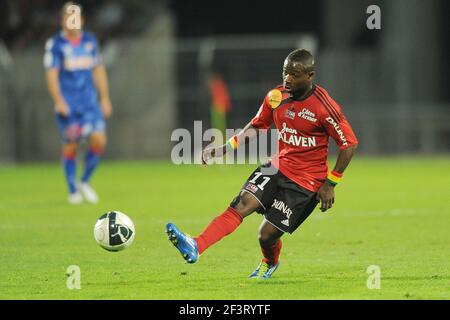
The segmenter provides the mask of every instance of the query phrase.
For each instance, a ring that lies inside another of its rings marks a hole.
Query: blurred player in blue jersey
[[[68,2],[63,7],[61,14],[61,30],[46,42],[44,61],[48,88],[54,104],[56,119],[62,138],[63,145],[62,150],[64,171],[69,191],[69,203],[78,204],[85,200],[91,203],[98,203],[98,196],[89,183],[91,177],[98,165],[106,144],[105,119],[111,115],[112,109],[109,95],[107,74],[104,66],[101,61],[98,44],[95,37],[92,33],[83,30],[83,18],[81,6],[72,2]],[[85,157],[85,166],[80,182],[76,177],[76,155],[79,144],[82,139],[87,139],[88,147]]]

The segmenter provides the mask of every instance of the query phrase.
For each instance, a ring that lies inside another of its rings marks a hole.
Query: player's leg
[[[95,130],[88,135],[88,148],[85,155],[85,163],[84,172],[81,179],[80,189],[85,199],[91,203],[98,203],[98,196],[94,189],[90,186],[90,181],[95,171],[98,167],[100,163],[101,156],[103,155],[106,145],[107,141],[107,137],[104,128],[104,123],[103,119],[99,119],[93,123],[93,121],[88,124],[90,126]]]
[[[289,179],[281,175],[278,180],[279,190],[274,199],[273,203],[265,212],[265,218],[260,228],[259,235],[259,241],[262,253],[264,257],[258,267],[250,276],[252,278],[269,278],[277,268],[279,264],[279,258],[282,245],[281,237],[285,232],[292,233],[310,216],[317,204],[316,194],[299,186]]]
[[[76,181],[76,158],[78,143],[73,141],[71,142],[65,142],[62,147],[63,159],[63,167],[64,173],[68,187],[69,193],[69,197],[68,199],[71,204],[77,204],[82,203],[83,199],[77,188]]]
[[[84,172],[82,176],[81,183],[89,183],[90,180],[95,170],[98,166],[100,162],[101,157],[103,154],[105,149],[107,138],[105,132],[95,132],[90,135],[89,140],[89,145],[85,155],[85,167]]]
[[[256,211],[260,212],[273,201],[273,197],[276,189],[276,179],[271,179],[275,176],[265,176],[261,170],[263,166],[254,171],[242,188],[239,194],[232,202],[229,207],[212,221],[199,236],[193,238],[180,231],[174,224],[170,223],[166,224],[166,231],[169,236],[169,238],[181,253],[187,262],[192,263],[197,261],[198,255],[202,253],[209,247],[231,233],[239,227],[245,217]]]
[[[194,238],[184,233],[180,230],[172,223],[168,223],[166,226],[166,232],[172,242],[177,248],[188,263],[194,263],[198,260],[198,256],[202,253],[209,247],[231,233],[239,227],[245,217],[249,215],[261,206],[259,202],[249,194],[242,191],[241,193],[231,204],[225,211],[215,218],[211,222],[200,235]]]
[[[78,144],[81,137],[81,129],[80,124],[75,116],[71,117],[64,117],[57,114],[56,117],[56,121],[63,141],[62,148],[62,158],[63,170],[69,193],[69,197],[68,199],[71,204],[80,204],[83,200],[82,196],[79,191],[76,184],[76,160]]]
[[[280,254],[282,246],[281,236],[285,233],[271,224],[271,223],[264,219],[260,226],[258,238],[262,253],[264,257],[262,260],[272,266],[278,264]]]
[[[269,163],[258,168],[252,173],[243,186],[238,196],[234,199],[230,205],[221,215],[217,216],[195,240],[198,246],[198,251],[200,255],[209,247],[231,233],[238,228],[244,218],[256,211],[261,212],[272,203],[274,195],[276,194],[277,186],[276,174],[277,170],[266,170],[271,167]],[[264,174],[266,172],[271,174]]]
[[[248,277],[253,278],[269,278],[275,271],[278,267],[279,263],[279,258],[282,246],[282,242],[281,237],[285,233],[274,226],[268,221],[264,219],[260,226],[258,238],[263,258],[261,262],[253,273]]]
[[[238,197],[234,199],[228,208],[221,214],[214,219],[212,221],[199,236],[194,239],[197,243],[199,254],[203,253],[206,249],[237,229],[245,217],[246,217],[261,207],[261,205],[255,197],[245,191],[241,191]]]

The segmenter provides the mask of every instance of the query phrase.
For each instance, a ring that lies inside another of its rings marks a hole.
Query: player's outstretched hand
[[[224,155],[226,148],[226,147],[224,144],[223,146],[210,148],[207,148],[202,151],[202,163],[205,165],[207,165],[211,159],[212,159],[215,157],[220,157]]]
[[[330,185],[329,183],[325,182],[318,190],[316,199],[321,202],[321,205],[320,210],[323,212],[331,208],[334,203],[334,186]]]

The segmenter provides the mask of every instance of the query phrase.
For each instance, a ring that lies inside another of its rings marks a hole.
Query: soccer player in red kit
[[[278,131],[278,153],[273,156],[270,162],[257,168],[248,179],[237,196],[225,211],[214,219],[198,237],[191,237],[180,230],[172,223],[165,225],[169,238],[188,263],[194,263],[207,248],[235,230],[247,216],[256,211],[265,215],[259,230],[259,241],[263,258],[254,272],[250,274],[250,278],[269,278],[278,267],[282,244],[281,237],[286,232],[293,233],[311,213],[320,201],[321,212],[328,210],[334,205],[334,190],[351,160],[358,143],[356,136],[338,104],[330,97],[326,90],[314,83],[315,69],[314,58],[310,52],[304,49],[297,49],[290,53],[284,61],[283,72],[283,84],[268,92],[257,114],[240,133],[234,136],[223,146],[204,150],[202,156],[205,163],[211,158],[224,155],[227,151],[235,149],[246,141],[246,137],[255,136],[259,130],[270,128],[274,123]],[[328,142],[330,135],[340,149],[334,169],[329,172],[327,163],[328,151]]]

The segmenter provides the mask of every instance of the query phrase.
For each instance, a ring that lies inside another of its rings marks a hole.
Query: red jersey
[[[345,149],[358,143],[356,136],[338,104],[334,101],[324,89],[319,86],[314,85],[310,95],[301,100],[295,100],[283,86],[278,86],[267,94],[256,116],[252,119],[251,123],[255,128],[268,129],[274,122],[278,132],[278,153],[273,156],[271,163],[287,177],[301,186],[316,193],[327,177],[328,171],[327,157],[328,153],[328,142],[330,136],[334,139],[340,149]]]

